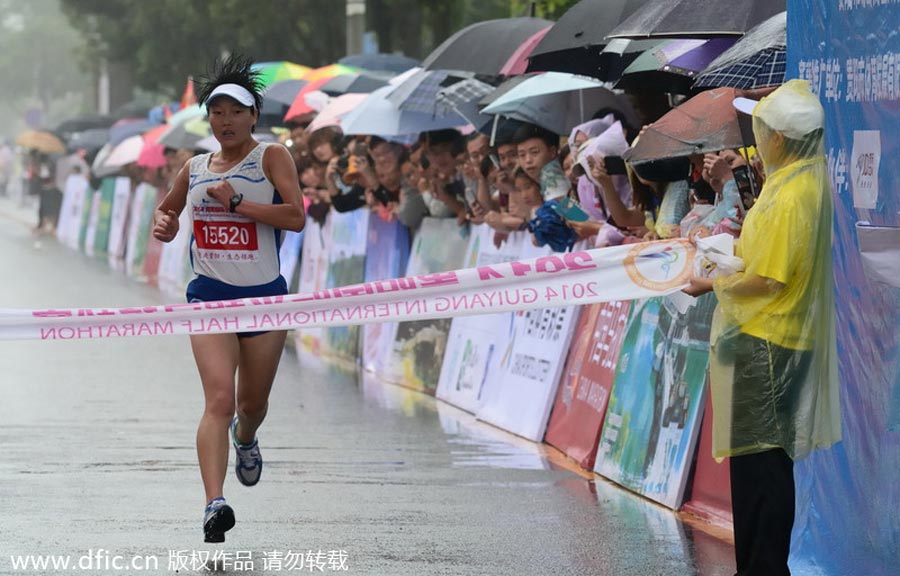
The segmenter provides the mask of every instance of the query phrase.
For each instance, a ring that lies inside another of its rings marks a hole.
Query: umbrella
[[[448,78],[449,72],[442,70],[421,70],[413,75],[407,80],[394,88],[387,97],[389,101],[403,110],[425,113],[430,113],[434,111],[437,95],[442,87],[442,83]]]
[[[732,88],[719,88],[698,94],[670,111],[654,123],[646,127],[634,145],[624,156],[630,163],[637,164],[661,159],[695,155],[742,147],[751,143],[742,133],[733,103],[737,92]]]
[[[387,86],[377,90],[371,94],[359,105],[342,119],[341,124],[345,134],[359,134],[383,136],[396,136],[455,127],[467,124],[466,120],[457,114],[438,116],[399,109],[396,105],[386,98],[394,87]]]
[[[654,39],[648,40],[634,40],[621,38],[611,39],[601,51],[599,57],[599,72],[591,75],[605,81],[611,81],[619,79],[626,68],[643,53],[660,45],[663,41]]]
[[[505,94],[520,84],[529,79],[541,75],[541,73],[531,73],[523,75],[511,77],[504,81],[491,92],[486,95],[478,102],[481,107],[486,107]]]
[[[781,85],[784,81],[786,62],[786,11],[774,16],[755,27],[711,63],[697,78],[695,87],[727,86],[742,89],[760,88]]]
[[[347,115],[364,101],[368,96],[367,94],[355,93],[349,93],[335,97],[326,105],[309,125],[306,129],[309,133],[321,128],[340,125],[341,119]]]
[[[129,137],[142,134],[159,125],[148,120],[144,119],[125,119],[117,122],[111,127],[109,133],[110,137],[109,139],[113,146],[115,146]]]
[[[105,159],[104,166],[108,168],[120,168],[128,164],[136,162],[139,158],[144,145],[144,138],[140,135],[133,135],[114,146],[108,157]]]
[[[111,125],[115,123],[115,119],[109,116],[82,116],[68,119],[57,125],[52,131],[63,135],[82,132],[92,129],[108,129]]]
[[[499,74],[508,76],[519,75],[525,73],[528,66],[528,58],[534,49],[552,28],[548,27],[538,31],[522,43],[510,57],[500,70]]]
[[[66,148],[62,141],[56,136],[46,131],[29,130],[20,134],[16,139],[16,144],[23,148],[36,150],[45,154],[65,154]]]
[[[306,73],[302,78],[303,79],[311,83],[321,79],[330,79],[338,76],[358,73],[360,71],[355,68],[339,64],[332,64],[330,65],[314,69]]]
[[[607,44],[605,36],[617,25],[648,0],[581,0],[563,14],[529,56],[528,71],[559,71],[598,77],[604,79],[603,65],[611,59],[601,56],[601,48]]]
[[[423,65],[424,69],[437,69],[466,71],[488,75],[497,75],[513,54],[525,41],[539,31],[553,25],[549,20],[533,18],[510,18],[478,22],[458,31],[447,39],[424,60]]]
[[[188,120],[206,116],[207,114],[206,108],[201,103],[196,105],[192,105],[173,114],[168,120],[168,125],[173,125],[182,123]]]
[[[73,133],[68,141],[68,148],[70,151],[81,150],[91,152],[101,149],[109,140],[109,128],[93,128],[87,130]]]
[[[631,125],[636,125],[633,112],[625,100],[619,97],[595,79],[566,73],[548,72],[531,77],[513,88],[481,111],[486,114],[500,114],[541,126],[558,134],[566,134],[575,126],[591,118],[599,110],[616,111],[625,117]]]
[[[197,117],[174,125],[169,125],[166,130],[159,137],[158,142],[164,146],[170,148],[178,149],[182,148],[187,149],[196,149],[197,142],[212,133],[208,122],[205,118]]]
[[[316,111],[316,109],[307,102],[306,96],[314,92],[321,92],[320,88],[325,84],[330,81],[331,77],[322,77],[307,84],[300,90],[288,110],[284,115],[284,120],[289,121],[296,117]]]
[[[266,101],[271,100],[285,105],[290,106],[296,98],[297,93],[308,83],[306,80],[298,79],[289,79],[280,81],[270,85],[264,93],[264,97]]]
[[[352,74],[338,76],[329,80],[319,88],[323,92],[330,95],[337,95],[349,93],[370,93],[379,88],[387,85],[387,81],[365,74]]]
[[[419,61],[402,55],[378,53],[376,54],[357,54],[344,57],[340,59],[337,63],[343,65],[363,70],[379,72],[389,72],[395,74],[399,74],[419,65]]]
[[[689,93],[694,80],[694,76],[725,50],[734,44],[735,38],[718,38],[709,40],[687,39],[669,40],[643,53],[623,71],[620,79],[615,88],[627,90],[637,90],[650,88],[659,91],[684,94]]]
[[[308,67],[286,61],[276,61],[272,62],[255,63],[252,68],[259,73],[259,80],[263,86],[270,86],[282,80],[298,79],[303,78],[305,74],[309,73],[311,69]]]
[[[444,114],[455,111],[469,118],[468,110],[478,113],[478,102],[483,98],[495,90],[495,87],[475,78],[470,78],[441,89],[437,95],[437,105],[436,110],[438,114]]]
[[[165,147],[157,143],[145,142],[143,147],[136,161],[137,166],[149,168],[159,168],[167,166],[168,162],[164,153]]]
[[[740,36],[762,21],[786,9],[786,0],[744,0],[738,3],[731,0],[650,0],[608,34],[606,38],[666,38],[708,38],[726,36]]]

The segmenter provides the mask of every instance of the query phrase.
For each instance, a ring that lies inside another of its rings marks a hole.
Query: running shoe
[[[235,519],[233,509],[226,502],[224,498],[220,497],[212,500],[205,508],[204,521],[204,541],[208,543],[221,543],[225,541],[225,532],[231,529],[235,523]]]
[[[235,415],[231,425],[231,435],[236,454],[235,472],[238,479],[244,486],[254,486],[260,479],[263,464],[256,437],[250,445],[243,445],[239,443],[236,432],[238,423],[238,419]]]

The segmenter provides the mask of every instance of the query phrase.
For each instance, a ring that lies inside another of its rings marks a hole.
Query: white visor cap
[[[734,99],[734,106],[738,111],[756,116],[772,129],[792,139],[801,140],[808,134],[824,127],[825,116],[823,108],[817,97],[810,92],[808,82],[801,80],[791,80],[760,101],[740,97]]]
[[[228,96],[244,106],[251,107],[255,107],[255,100],[250,91],[240,85],[231,83],[226,83],[218,86],[212,91],[206,101],[207,106],[216,98],[220,96]]]

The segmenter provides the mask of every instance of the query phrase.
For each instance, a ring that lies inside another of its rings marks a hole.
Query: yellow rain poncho
[[[824,154],[824,112],[818,100],[809,90],[806,81],[792,80],[759,102],[753,110],[753,129],[767,177],[756,204],[747,214],[736,252],[745,261],[745,271],[713,280],[719,303],[712,321],[710,375],[713,405],[713,455],[717,458],[783,448],[792,459],[802,458],[814,449],[827,447],[840,440],[840,420],[833,304],[832,245],[832,198]]]

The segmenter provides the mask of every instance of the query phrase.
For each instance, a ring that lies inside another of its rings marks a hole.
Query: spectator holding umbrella
[[[713,405],[713,455],[718,458],[730,456],[736,558],[738,575],[789,575],[788,561],[795,506],[794,461],[840,440],[840,424],[831,257],[833,206],[824,151],[824,111],[806,81],[791,80],[758,103],[735,101],[740,110],[752,111],[754,134],[767,177],[756,204],[746,214],[736,252],[745,262],[744,271],[711,279],[693,278],[687,292],[695,296],[714,289],[718,299],[711,335],[710,376]]]

